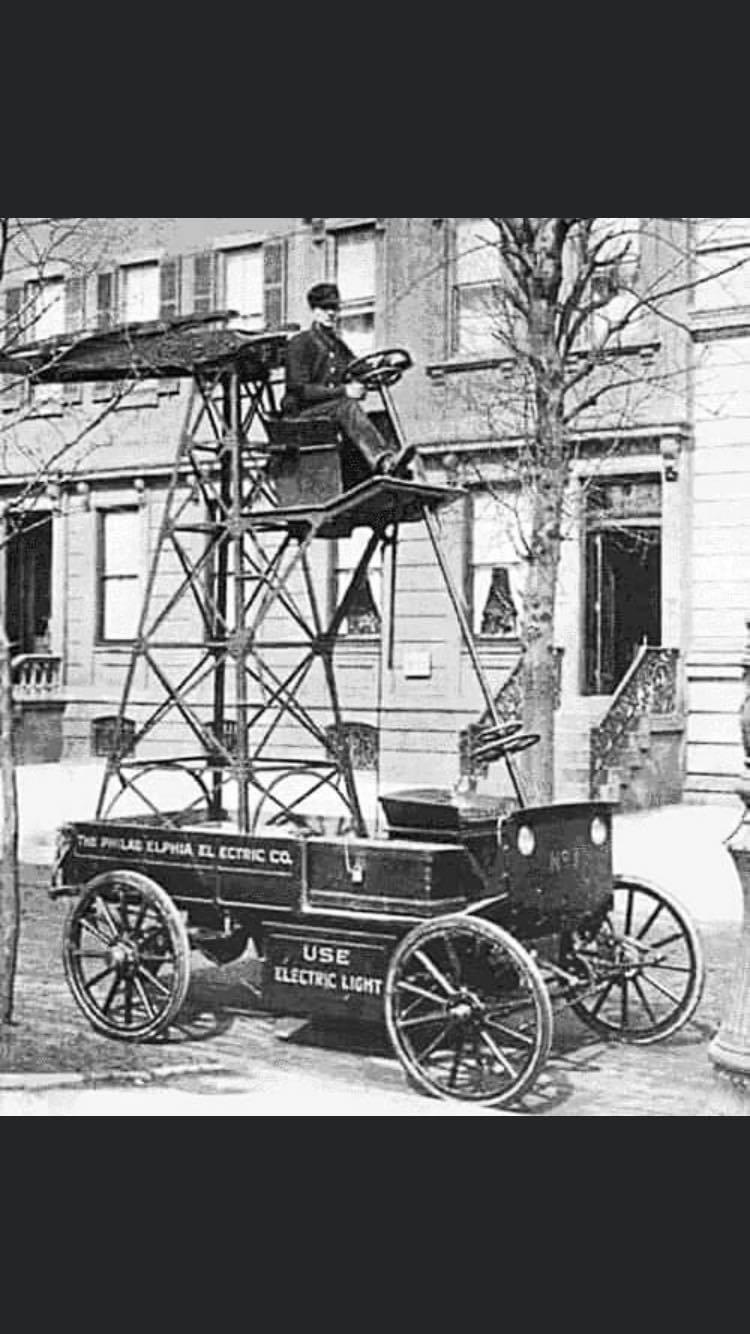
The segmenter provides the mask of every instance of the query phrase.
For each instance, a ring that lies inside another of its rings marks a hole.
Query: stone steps
[[[557,718],[555,744],[555,796],[558,801],[589,801],[590,753],[590,740],[592,728],[599,724],[610,701],[599,697],[582,697],[565,703]]]

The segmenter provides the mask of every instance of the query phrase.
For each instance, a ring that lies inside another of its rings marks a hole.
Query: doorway
[[[590,486],[586,498],[585,645],[584,694],[610,696],[617,690],[642,645],[662,645],[662,502],[661,479],[649,475],[601,480]]]
[[[662,634],[661,578],[661,530],[654,527],[635,527],[627,529],[590,534],[587,540],[587,636],[586,693],[590,695],[609,695],[614,694],[642,645],[660,645]]]
[[[14,517],[9,520],[8,542],[6,554],[7,599],[6,628],[13,655],[49,653],[52,592],[52,516],[39,513]]]

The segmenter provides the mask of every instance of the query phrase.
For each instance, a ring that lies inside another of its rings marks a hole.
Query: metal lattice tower
[[[303,802],[321,790],[334,795],[355,834],[366,835],[335,671],[334,656],[341,629],[367,583],[369,568],[379,545],[392,544],[394,573],[399,527],[406,523],[425,523],[491,716],[498,723],[495,704],[439,539],[435,511],[456,499],[453,491],[392,477],[370,478],[323,501],[298,498],[281,506],[274,478],[271,437],[280,417],[276,393],[288,335],[240,335],[214,316],[118,329],[57,349],[51,365],[47,348],[34,371],[40,380],[75,381],[191,378],[191,389],[148,576],[135,642],[121,649],[129,657],[114,736],[100,795],[96,819],[124,817],[126,802],[140,801],[156,826],[230,821],[241,832],[253,831],[262,806],[267,818],[293,818]],[[314,561],[316,543],[348,537],[357,527],[370,530],[363,553],[333,609],[320,596]],[[383,354],[374,383],[403,456],[409,453],[390,389],[411,358],[399,351]],[[172,780],[179,774],[188,779],[193,800],[178,811],[165,811],[163,799],[153,796],[153,775]],[[279,783],[298,780],[296,796],[281,791]],[[292,725],[294,745],[282,735]],[[133,736],[131,712],[139,714]]]
[[[445,503],[451,492],[387,479],[370,480],[326,505],[280,510],[268,467],[268,443],[252,437],[278,417],[271,369],[278,361],[278,345],[274,355],[251,361],[244,348],[236,363],[208,371],[197,369],[151,566],[136,641],[130,655],[116,731],[119,742],[107,766],[96,818],[115,814],[122,794],[134,794],[164,823],[195,819],[197,808],[206,806],[209,821],[225,819],[229,794],[238,830],[247,832],[262,801],[266,814],[293,812],[295,806],[322,788],[335,795],[356,834],[367,833],[358,795],[334,666],[334,653],[341,628],[365,584],[374,554],[401,522],[422,520],[426,506]],[[333,611],[324,607],[317,585],[312,552],[318,540],[346,537],[357,527],[369,527],[372,536]],[[165,816],[148,791],[148,776],[166,769],[189,774],[197,787],[196,801],[178,816]],[[195,744],[193,751],[168,760],[164,753],[136,758],[127,752],[155,743],[160,729],[177,719]],[[135,736],[126,747],[124,727],[142,668],[149,674],[159,696],[139,721]],[[186,602],[192,607],[194,631],[188,636],[177,632]],[[294,724],[296,740],[293,756],[278,742],[284,727]],[[296,801],[277,789],[280,778],[300,779]],[[167,594],[163,574],[170,564],[179,574]]]

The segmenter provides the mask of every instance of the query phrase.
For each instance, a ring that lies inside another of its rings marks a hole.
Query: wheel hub
[[[134,943],[121,938],[110,950],[110,963],[121,972],[133,971],[138,965],[138,950]]]
[[[625,978],[632,981],[640,977],[648,960],[649,951],[635,939],[624,937],[620,943],[620,958],[619,962]]]
[[[451,1003],[448,1008],[448,1016],[456,1022],[464,1024],[472,1022],[476,1023],[480,1022],[484,1014],[484,1007],[480,999],[466,988],[462,988],[459,994]]]

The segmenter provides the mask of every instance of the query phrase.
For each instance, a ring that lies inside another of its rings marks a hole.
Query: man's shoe
[[[390,453],[382,455],[376,462],[373,469],[374,475],[383,476],[394,476],[404,480],[411,480],[411,474],[408,470],[410,464],[415,457],[416,451],[415,447],[410,447],[401,453]]]
[[[373,466],[373,476],[387,476],[391,474],[397,456],[391,453],[387,453],[380,456],[375,462]]]

